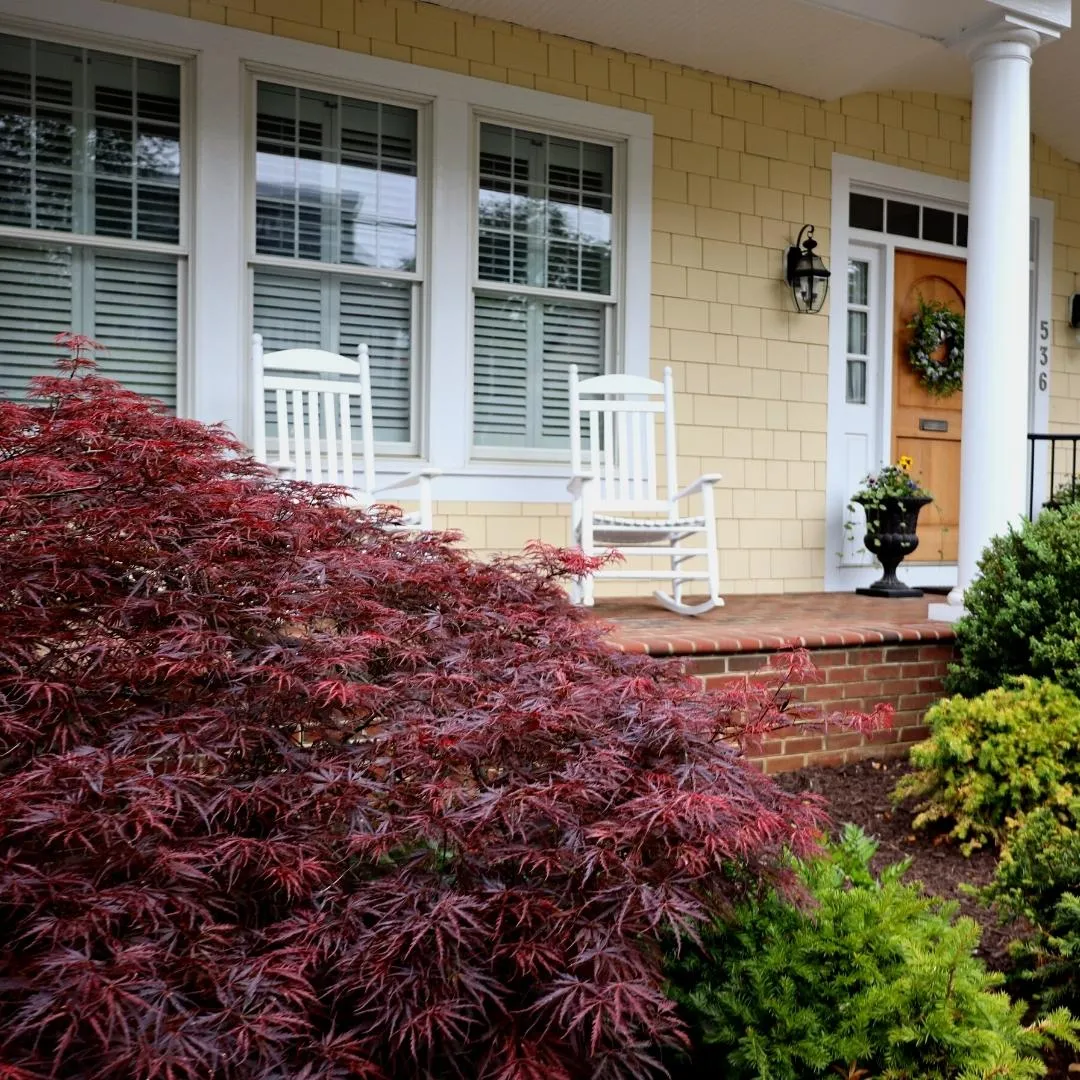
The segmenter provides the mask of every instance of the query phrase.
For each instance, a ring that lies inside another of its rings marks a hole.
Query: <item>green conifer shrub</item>
[[[971,697],[1004,684],[1010,675],[1044,676],[1080,693],[1080,502],[1071,502],[1059,509],[1043,511],[1035,520],[992,540],[979,562],[980,575],[964,596],[967,615],[956,624],[957,661],[951,668],[946,683],[947,692]]]
[[[1013,832],[1000,857],[993,882],[981,892],[985,900],[995,902],[1004,917],[1023,919],[1032,925],[1033,932],[1018,939],[1012,946],[1017,978],[1030,986],[1041,1003],[1080,1005],[1080,800],[1072,800],[1067,807],[1040,808],[1027,815]]]
[[[685,1012],[694,1035],[694,1064],[685,1075],[736,1080],[800,1080],[836,1073],[887,1080],[969,1080],[992,1077],[1013,1080],[1043,1076],[1046,1070],[1040,1052],[1052,1036],[1074,1043],[1076,1025],[1064,1008],[1031,1025],[1023,1023],[1024,1004],[1012,1002],[999,988],[1004,977],[988,971],[973,954],[980,932],[973,920],[955,917],[955,905],[924,896],[919,886],[902,881],[909,864],[897,863],[875,877],[869,867],[877,843],[850,824],[824,857],[794,864],[799,879],[811,896],[801,908],[773,890],[740,904],[730,924],[711,923],[698,946],[687,943],[669,959],[670,992]]]
[[[921,799],[914,822],[916,829],[937,821],[951,821],[951,836],[962,841],[966,853],[987,843],[1001,843],[1008,829],[1022,815],[1040,806],[1064,806],[1075,793],[1080,796],[1080,700],[1073,693],[1045,680],[1022,678],[1005,688],[995,689],[970,700],[958,696],[938,702],[927,714],[930,737],[911,748],[910,759],[917,770],[901,778],[893,795],[898,801],[913,796]]]

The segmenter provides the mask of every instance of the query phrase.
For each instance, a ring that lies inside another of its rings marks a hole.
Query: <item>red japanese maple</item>
[[[812,847],[819,810],[750,769],[724,735],[786,722],[773,690],[759,687],[712,697],[675,669],[607,649],[601,629],[568,606],[553,576],[575,567],[546,549],[522,563],[475,563],[440,535],[410,540],[334,504],[334,491],[274,482],[226,432],[172,417],[76,363],[68,375],[41,380],[34,404],[0,403],[0,1079],[251,1080],[448,1077],[545,1080],[651,1076],[658,1047],[679,1043],[680,1025],[662,991],[657,944],[666,927],[686,928],[756,881],[776,875],[783,849]]]

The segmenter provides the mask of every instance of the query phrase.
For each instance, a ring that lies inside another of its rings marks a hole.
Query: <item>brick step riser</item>
[[[911,642],[874,647],[865,646],[813,649],[810,654],[819,675],[819,682],[789,687],[791,701],[813,705],[826,714],[834,712],[870,712],[880,703],[890,704],[894,710],[892,729],[865,734],[844,731],[811,733],[803,729],[787,729],[773,733],[750,752],[752,759],[767,773],[789,771],[812,765],[838,765],[863,758],[897,756],[906,753],[909,746],[927,735],[924,720],[927,709],[944,694],[943,681],[954,652],[951,644]],[[775,653],[743,652],[724,655],[700,655],[685,658],[686,668],[710,689],[749,677],[765,668]]]

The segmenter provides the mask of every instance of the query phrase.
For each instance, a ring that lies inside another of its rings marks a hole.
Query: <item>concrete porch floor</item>
[[[775,595],[744,595],[728,597],[724,606],[699,617],[683,617],[668,612],[646,598],[598,599],[593,615],[612,626],[611,642],[625,651],[660,656],[695,656],[774,651],[797,645],[815,650],[866,645],[924,642],[952,643],[955,634],[951,624],[928,619],[928,605],[941,598],[928,594],[921,598],[889,599],[861,596],[849,592]]]

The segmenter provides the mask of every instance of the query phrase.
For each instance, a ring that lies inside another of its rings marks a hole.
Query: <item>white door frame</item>
[[[836,153],[833,158],[831,234],[831,264],[834,285],[830,302],[828,404],[826,479],[826,533],[825,590],[846,591],[872,583],[881,571],[862,549],[861,519],[854,524],[855,543],[850,538],[848,502],[853,491],[848,449],[854,426],[860,439],[865,434],[866,472],[889,462],[892,439],[893,328],[893,280],[896,249],[965,258],[967,249],[918,239],[856,229],[849,227],[849,197],[852,190],[933,204],[962,214],[968,211],[968,183]],[[1052,271],[1054,205],[1047,199],[1032,198],[1033,239],[1031,345],[1029,361],[1032,366],[1029,430],[1045,431],[1049,417]],[[868,371],[867,413],[860,418],[855,407],[846,403],[847,335],[848,314],[847,269],[851,254],[876,251],[880,279],[872,285],[872,298],[879,304],[877,318],[871,318],[870,367],[877,363],[877,372]],[[957,563],[919,563],[912,569],[918,585],[952,587],[957,583]],[[1036,501],[1042,500],[1045,469],[1036,468]]]

